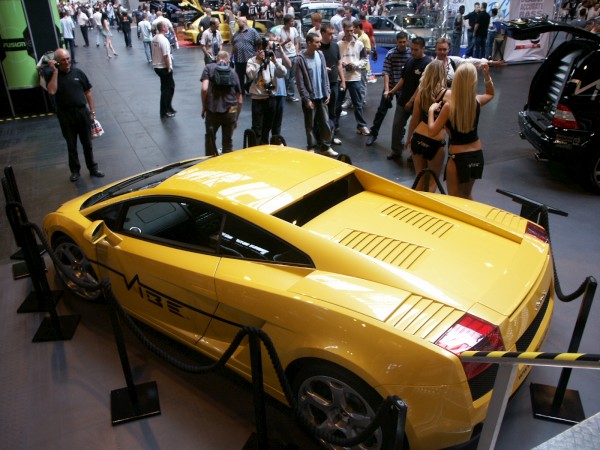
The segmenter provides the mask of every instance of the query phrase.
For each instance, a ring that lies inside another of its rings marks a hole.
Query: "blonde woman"
[[[431,105],[436,102],[443,104],[450,99],[450,90],[446,88],[446,75],[444,65],[441,61],[433,60],[425,69],[420,81],[415,100],[411,119],[406,140],[406,149],[412,151],[414,165],[417,175],[425,168],[433,170],[439,179],[441,172],[445,154],[444,149],[446,142],[446,133],[444,129],[435,134],[430,134],[428,127],[428,111]],[[422,177],[417,186],[416,190],[424,190],[435,193],[437,186],[433,177]],[[428,185],[424,187],[424,179],[429,179]]]
[[[482,144],[477,132],[480,111],[482,107],[494,98],[494,87],[487,63],[479,66],[484,74],[485,88],[485,94],[477,95],[477,70],[472,63],[464,63],[458,67],[454,78],[450,100],[442,106],[438,117],[435,119],[435,113],[440,107],[442,103],[436,102],[432,103],[428,112],[428,129],[430,135],[437,136],[445,127],[449,135],[449,151],[446,172],[447,188],[450,195],[471,199],[474,182],[482,177],[484,163]]]
[[[117,52],[114,49],[111,38],[112,34],[110,30],[110,21],[107,14],[103,12],[102,17],[102,30],[101,32],[105,42],[105,47],[108,59],[112,58],[112,55],[109,54],[111,50],[114,56],[118,56]]]

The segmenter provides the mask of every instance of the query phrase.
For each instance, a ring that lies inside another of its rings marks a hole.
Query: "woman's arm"
[[[486,92],[481,95],[477,95],[477,99],[482,107],[494,98],[494,85],[490,75],[490,70],[488,64],[483,64],[480,66],[484,75],[484,80]]]
[[[435,111],[439,108],[440,104],[439,102],[434,102],[430,107],[428,111],[428,131],[431,136],[435,136],[441,132],[444,128],[449,115],[449,103],[444,104],[437,119],[434,119],[434,115]]]
[[[405,148],[409,149],[411,139],[414,131],[418,124],[420,120],[421,111],[420,100],[420,89],[417,89],[416,96],[416,100],[415,100],[412,114],[408,130],[405,141]]]

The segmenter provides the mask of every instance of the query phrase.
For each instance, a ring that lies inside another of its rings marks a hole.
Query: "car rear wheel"
[[[362,380],[350,372],[338,366],[324,363],[308,365],[301,368],[294,378],[293,388],[299,407],[309,422],[320,429],[340,438],[350,438],[357,435],[370,424],[382,399],[377,392]],[[384,431],[380,428],[366,442],[351,448],[363,450],[374,450],[383,448],[384,440]],[[323,447],[331,449],[340,449],[341,447],[321,441]]]
[[[584,186],[591,191],[596,193],[600,193],[600,151],[596,151],[589,159],[582,168],[582,174]]]
[[[73,278],[89,283],[98,283],[98,279],[89,261],[84,253],[71,239],[66,236],[59,236],[53,243],[53,250],[59,260],[63,266],[63,270],[67,271]],[[59,276],[62,281],[70,292],[82,299],[88,301],[97,302],[103,299],[101,290],[95,290],[83,288],[67,277],[59,270],[57,270]]]

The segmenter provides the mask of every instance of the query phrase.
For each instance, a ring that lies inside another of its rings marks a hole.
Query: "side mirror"
[[[123,240],[107,228],[104,221],[98,220],[92,223],[84,232],[84,238],[94,245],[105,239],[111,246],[117,246]]]

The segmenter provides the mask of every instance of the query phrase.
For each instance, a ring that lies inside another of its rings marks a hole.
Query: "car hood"
[[[507,34],[512,38],[518,40],[528,40],[537,39],[541,33],[562,31],[573,35],[579,37],[591,40],[600,43],[600,36],[592,33],[584,29],[572,26],[565,23],[552,21],[541,18],[535,18],[531,19],[520,19],[507,22],[506,25]]]
[[[458,200],[444,196],[435,196],[428,200],[441,206],[434,210],[371,192],[365,191],[349,199],[309,222],[303,227],[350,251],[347,256],[316,266],[327,272],[305,278],[294,290],[299,293],[318,292],[318,285],[331,287],[335,285],[343,306],[385,321],[409,296],[416,295],[431,302],[465,312],[480,305],[507,317],[525,297],[547,262],[549,249],[547,244],[524,234],[527,223],[525,219],[487,205],[470,202],[461,206],[472,208],[471,213],[452,206]],[[376,283],[379,287],[373,288],[371,283]]]

